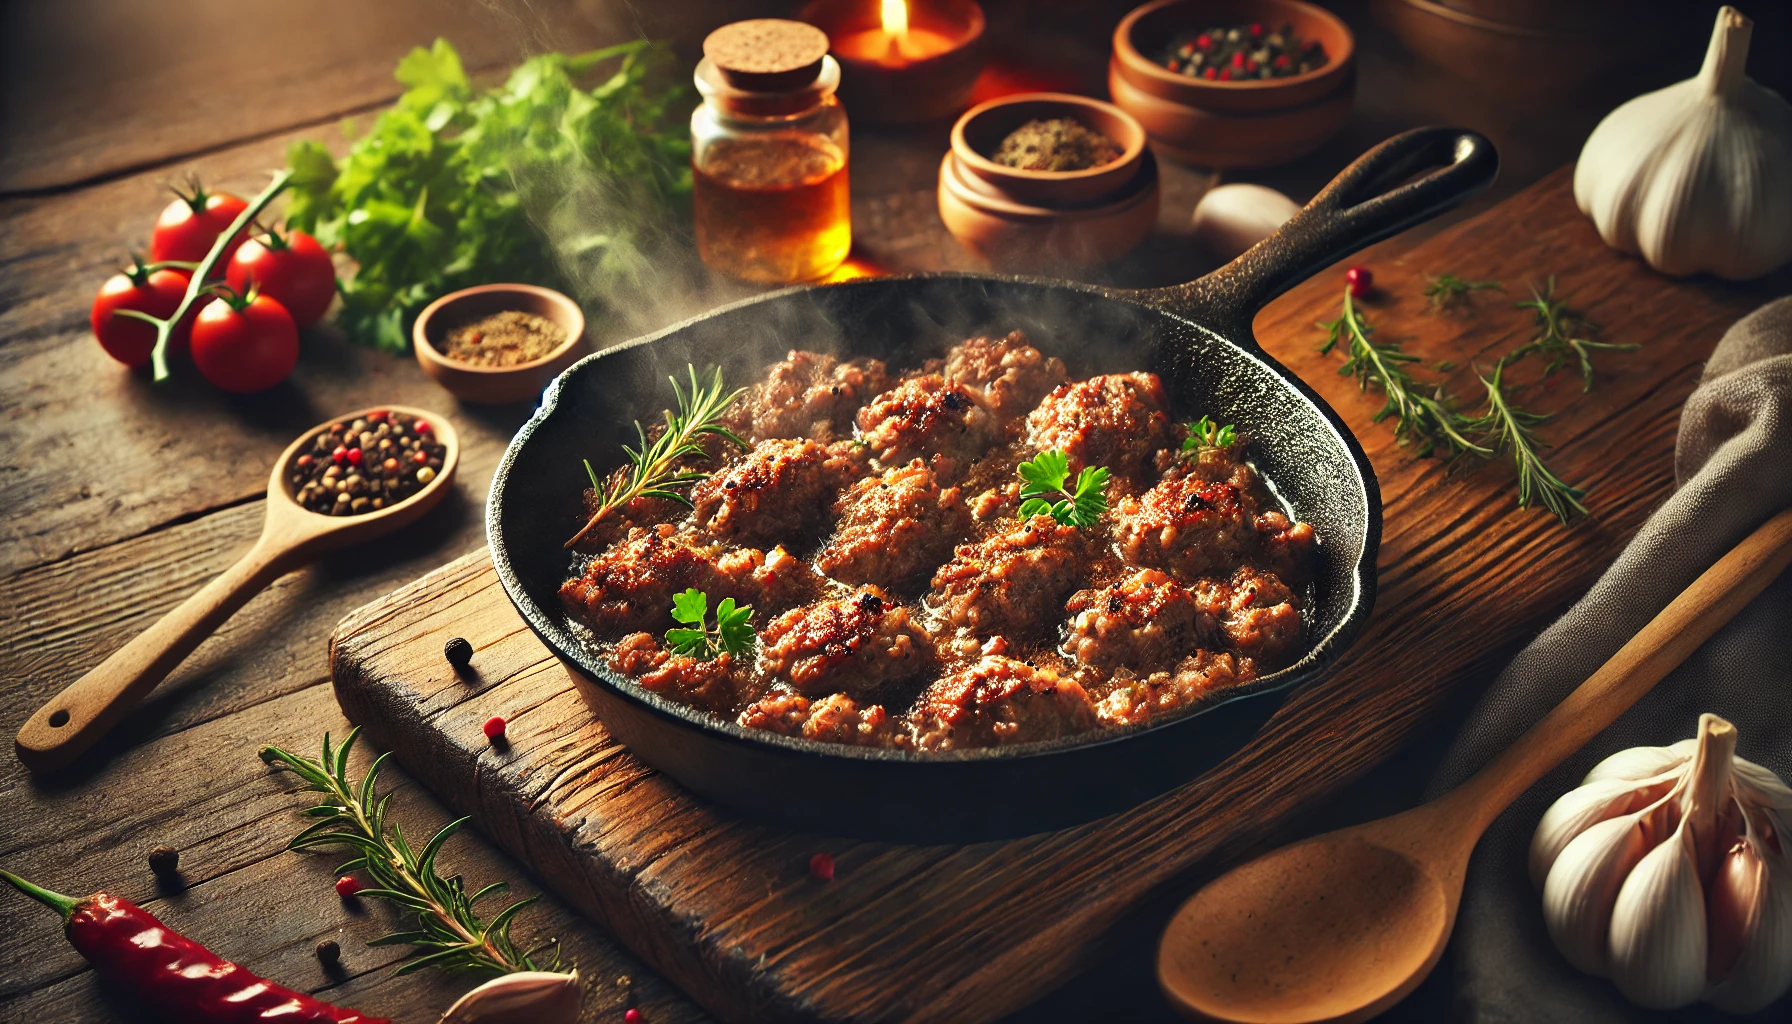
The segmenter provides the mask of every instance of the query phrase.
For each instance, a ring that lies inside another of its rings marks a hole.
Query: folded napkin
[[[1719,342],[1682,414],[1675,459],[1678,488],[1586,596],[1528,646],[1490,686],[1443,761],[1432,787],[1433,796],[1459,783],[1506,747],[1603,663],[1696,577],[1762,522],[1792,504],[1792,297],[1771,303],[1734,325]],[[1792,780],[1792,573],[1787,573],[1583,750],[1532,788],[1491,826],[1472,860],[1452,950],[1456,1003],[1452,1017],[1476,1024],[1600,1024],[1646,1020],[1732,1019],[1702,1006],[1673,1016],[1641,1011],[1627,1004],[1609,982],[1578,973],[1559,955],[1544,929],[1540,896],[1527,876],[1526,855],[1531,835],[1544,810],[1601,759],[1625,747],[1665,744],[1695,735],[1699,713],[1716,712],[1739,728],[1738,753]],[[1761,1019],[1787,1020],[1790,998],[1762,1012]]]

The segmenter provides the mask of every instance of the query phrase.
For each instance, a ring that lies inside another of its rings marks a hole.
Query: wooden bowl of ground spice
[[[1086,97],[1059,93],[1031,93],[1003,97],[978,105],[960,118],[951,132],[952,154],[972,185],[987,184],[988,195],[1050,206],[1095,203],[1114,196],[1138,178],[1147,143],[1146,133],[1136,120],[1114,105]]]
[[[440,298],[423,310],[413,326],[413,343],[417,359],[423,371],[462,401],[477,404],[504,404],[536,399],[554,377],[584,354],[584,317],[578,305],[558,291],[526,284],[494,284],[463,289]]]

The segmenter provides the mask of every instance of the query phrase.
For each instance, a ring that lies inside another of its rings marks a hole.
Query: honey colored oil
[[[748,138],[718,140],[707,146],[694,166],[694,210],[696,241],[701,258],[711,267],[734,276],[760,283],[792,283],[820,278],[836,269],[847,259],[851,243],[848,173],[846,154],[828,138],[806,133],[776,133]]]

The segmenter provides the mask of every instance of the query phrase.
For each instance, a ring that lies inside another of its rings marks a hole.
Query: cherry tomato
[[[200,310],[192,328],[191,345],[194,362],[203,377],[219,388],[234,393],[250,393],[265,390],[285,379],[296,365],[299,349],[298,331],[290,315],[278,301],[262,294],[245,299],[223,294]]]
[[[113,276],[102,285],[92,305],[90,320],[94,335],[110,357],[133,368],[149,364],[156,339],[156,326],[135,318],[113,315],[119,310],[136,310],[167,320],[175,312],[183,298],[190,280],[190,274],[171,268],[148,270],[139,261],[131,269]],[[185,345],[192,320],[190,314],[173,332],[169,343],[176,348]]]
[[[180,261],[197,262],[203,260],[215,241],[248,205],[242,198],[225,193],[206,193],[195,180],[191,195],[176,191],[178,198],[164,209],[153,230],[150,246],[151,261]],[[217,265],[223,268],[237,246],[241,245],[246,235],[238,235]]]
[[[315,238],[302,232],[291,231],[283,237],[271,231],[263,238],[250,238],[238,248],[228,263],[226,279],[230,287],[239,294],[247,294],[253,285],[282,304],[300,327],[307,327],[321,319],[334,297],[336,278],[330,255]]]

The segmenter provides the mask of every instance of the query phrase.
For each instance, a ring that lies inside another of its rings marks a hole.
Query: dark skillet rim
[[[1187,315],[1102,286],[1024,276],[941,272],[885,276],[826,285],[796,285],[726,304],[640,337],[582,357],[555,377],[543,394],[540,406],[514,435],[494,473],[486,507],[487,544],[502,587],[529,627],[557,657],[576,666],[580,673],[628,702],[676,725],[694,728],[715,738],[779,753],[897,763],[934,764],[1078,753],[1181,725],[1193,718],[1238,701],[1287,691],[1322,674],[1359,638],[1376,598],[1376,565],[1382,528],[1382,505],[1378,482],[1364,450],[1334,410],[1313,390],[1254,343],[1244,346]],[[654,343],[697,322],[739,309],[822,287],[862,287],[883,282],[930,280],[988,282],[1080,291],[1094,298],[1123,302],[1152,313],[1177,319],[1239,352],[1290,385],[1318,411],[1349,455],[1367,502],[1363,551],[1350,576],[1354,591],[1350,613],[1294,664],[1154,721],[1022,744],[925,753],[827,743],[749,729],[710,713],[659,696],[607,668],[549,612],[535,603],[522,585],[502,541],[500,496],[519,451],[556,410],[569,378],[604,357]]]

